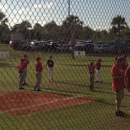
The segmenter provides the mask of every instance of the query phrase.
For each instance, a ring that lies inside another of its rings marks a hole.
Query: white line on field
[[[59,101],[64,101],[72,99],[79,97],[81,96],[75,96],[73,97],[69,97],[61,99],[56,99],[49,102],[41,103],[35,105],[31,105],[24,107],[17,108],[9,109],[3,112],[9,112],[22,110],[32,108],[39,106],[41,106],[49,104],[55,103]]]

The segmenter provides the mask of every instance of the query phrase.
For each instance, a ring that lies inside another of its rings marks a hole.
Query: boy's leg
[[[51,68],[48,67],[48,79],[50,83],[51,75]]]
[[[101,73],[100,69],[99,71],[98,69],[98,77],[100,82],[102,82]]]
[[[90,91],[93,91],[94,77],[95,76],[91,74],[89,75],[90,85]]]
[[[36,84],[34,88],[35,91],[38,85],[38,72],[36,72]]]
[[[19,89],[23,88],[23,85],[22,84],[24,80],[24,73],[19,73]]]
[[[120,111],[120,108],[121,102],[124,96],[124,91],[119,91],[115,92],[115,99],[116,113],[115,112],[116,116],[123,116],[120,114],[124,114],[124,113]]]
[[[53,68],[50,69],[50,75],[53,82]]]
[[[38,72],[38,76],[37,85],[38,90],[40,90],[40,86],[42,74],[42,72]]]

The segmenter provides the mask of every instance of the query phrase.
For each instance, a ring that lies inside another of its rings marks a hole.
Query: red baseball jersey
[[[128,66],[128,63],[126,59],[123,63],[122,68],[124,70],[126,70]]]
[[[100,70],[101,66],[101,62],[98,61],[98,63],[97,61],[95,66],[97,70]]]
[[[29,65],[29,60],[28,59],[24,59],[25,67],[27,68],[28,63]]]
[[[21,73],[23,73],[24,70],[26,65],[24,63],[20,62],[17,67],[18,68],[18,72]]]
[[[125,84],[124,77],[120,78],[112,78],[112,89],[115,91],[122,91],[124,88]],[[124,76],[124,73],[122,67],[121,68],[118,64],[114,64],[111,69],[111,73],[112,77],[115,77]]]
[[[38,61],[35,63],[35,70],[41,72],[42,72],[43,68],[42,63]]]
[[[94,74],[95,68],[94,64],[93,66],[92,66],[88,64],[87,66],[89,73],[90,74]]]

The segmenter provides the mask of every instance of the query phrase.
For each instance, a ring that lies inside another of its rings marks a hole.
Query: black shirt
[[[48,67],[53,67],[54,65],[54,64],[53,60],[48,60],[47,63]]]

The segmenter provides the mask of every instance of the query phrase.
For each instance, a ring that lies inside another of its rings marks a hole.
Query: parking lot
[[[73,41],[58,40],[60,41],[52,40],[43,40],[39,41],[37,40],[33,40],[29,42],[27,41],[11,41],[9,42],[9,46],[14,49],[21,50],[32,50],[32,51],[36,50],[41,51],[48,51],[65,52],[72,52],[74,48],[74,51],[85,51],[87,53],[100,53],[98,54],[107,53],[117,54],[124,53],[129,53],[130,51],[130,42],[128,41],[123,41],[119,42],[115,41],[107,42],[100,41],[96,43],[95,43],[91,40],[79,40],[74,43],[71,42]]]

